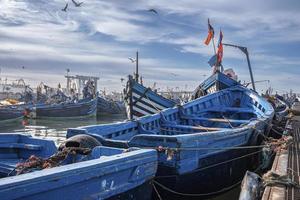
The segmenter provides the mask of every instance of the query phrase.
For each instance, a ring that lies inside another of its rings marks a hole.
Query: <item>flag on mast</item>
[[[222,61],[223,55],[223,47],[222,43],[223,35],[222,31],[220,29],[220,34],[218,43],[217,58],[217,62],[219,65]]]
[[[214,37],[214,30],[210,23],[209,18],[208,21],[208,34],[206,40],[203,42],[207,45],[208,45],[213,37]]]
[[[216,65],[217,63],[217,54],[214,55],[209,59],[208,64],[212,67]]]

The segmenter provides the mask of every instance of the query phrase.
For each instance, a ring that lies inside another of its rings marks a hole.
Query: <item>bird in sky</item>
[[[62,11],[67,12],[68,4],[67,2],[65,6],[62,10]]]
[[[136,59],[135,59],[131,57],[127,58],[133,63],[136,62]]]
[[[154,14],[158,14],[158,12],[154,9],[149,9],[148,12],[153,12]]]
[[[75,0],[72,0],[73,4],[74,2],[75,7],[80,7],[84,2],[77,3]]]

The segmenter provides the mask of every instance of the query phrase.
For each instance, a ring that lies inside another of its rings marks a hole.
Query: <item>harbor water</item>
[[[91,125],[96,124],[104,124],[117,122],[127,120],[126,115],[111,115],[109,116],[102,116],[95,118],[96,117],[73,118],[61,118],[53,119],[49,118],[45,119],[38,119],[22,120],[6,123],[1,124],[0,129],[0,134],[3,133],[17,132],[27,134],[38,138],[49,139],[54,140],[57,146],[64,141],[66,134],[68,128]],[[233,200],[238,199],[240,190],[239,186],[230,191],[216,197],[209,199],[212,200],[229,200],[227,199]]]

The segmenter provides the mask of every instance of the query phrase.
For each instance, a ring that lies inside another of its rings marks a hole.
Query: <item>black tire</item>
[[[79,134],[67,139],[66,141],[59,146],[59,150],[61,150],[67,147],[73,147],[88,148],[92,149],[97,146],[102,146],[102,145],[98,140],[91,136],[82,134]]]

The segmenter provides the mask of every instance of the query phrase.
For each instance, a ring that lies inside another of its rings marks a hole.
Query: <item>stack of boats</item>
[[[80,99],[76,97],[68,97],[63,93],[59,89],[57,93],[49,97],[48,98],[45,94],[41,100],[34,101],[32,94],[26,96],[32,96],[26,101],[17,101],[12,99],[8,99],[1,102],[0,111],[0,122],[4,122],[21,119],[24,117],[35,118],[45,118],[76,117],[80,117],[93,116],[107,114],[125,114],[125,108],[122,103],[98,96],[96,93],[88,95],[85,97]]]
[[[65,193],[64,199],[99,199],[127,197],[131,199],[150,199],[153,187],[155,198],[180,199],[202,198],[218,194],[235,187],[240,181],[246,171],[255,166],[258,150],[252,147],[260,144],[263,137],[268,135],[275,110],[269,102],[254,91],[244,87],[221,72],[217,72],[199,88],[193,100],[181,105],[176,105],[173,101],[161,98],[154,92],[130,78],[126,90],[126,104],[128,115],[132,120],[113,124],[95,125],[68,129],[66,142],[63,149],[56,149],[52,142],[17,134],[0,134],[0,168],[1,172],[0,191],[1,199],[53,199],[58,198]],[[68,152],[66,157],[52,168],[40,164],[51,161],[63,152]],[[20,166],[26,167],[28,173],[18,174]],[[35,165],[38,159],[40,165]],[[12,192],[9,188],[16,188]]]

